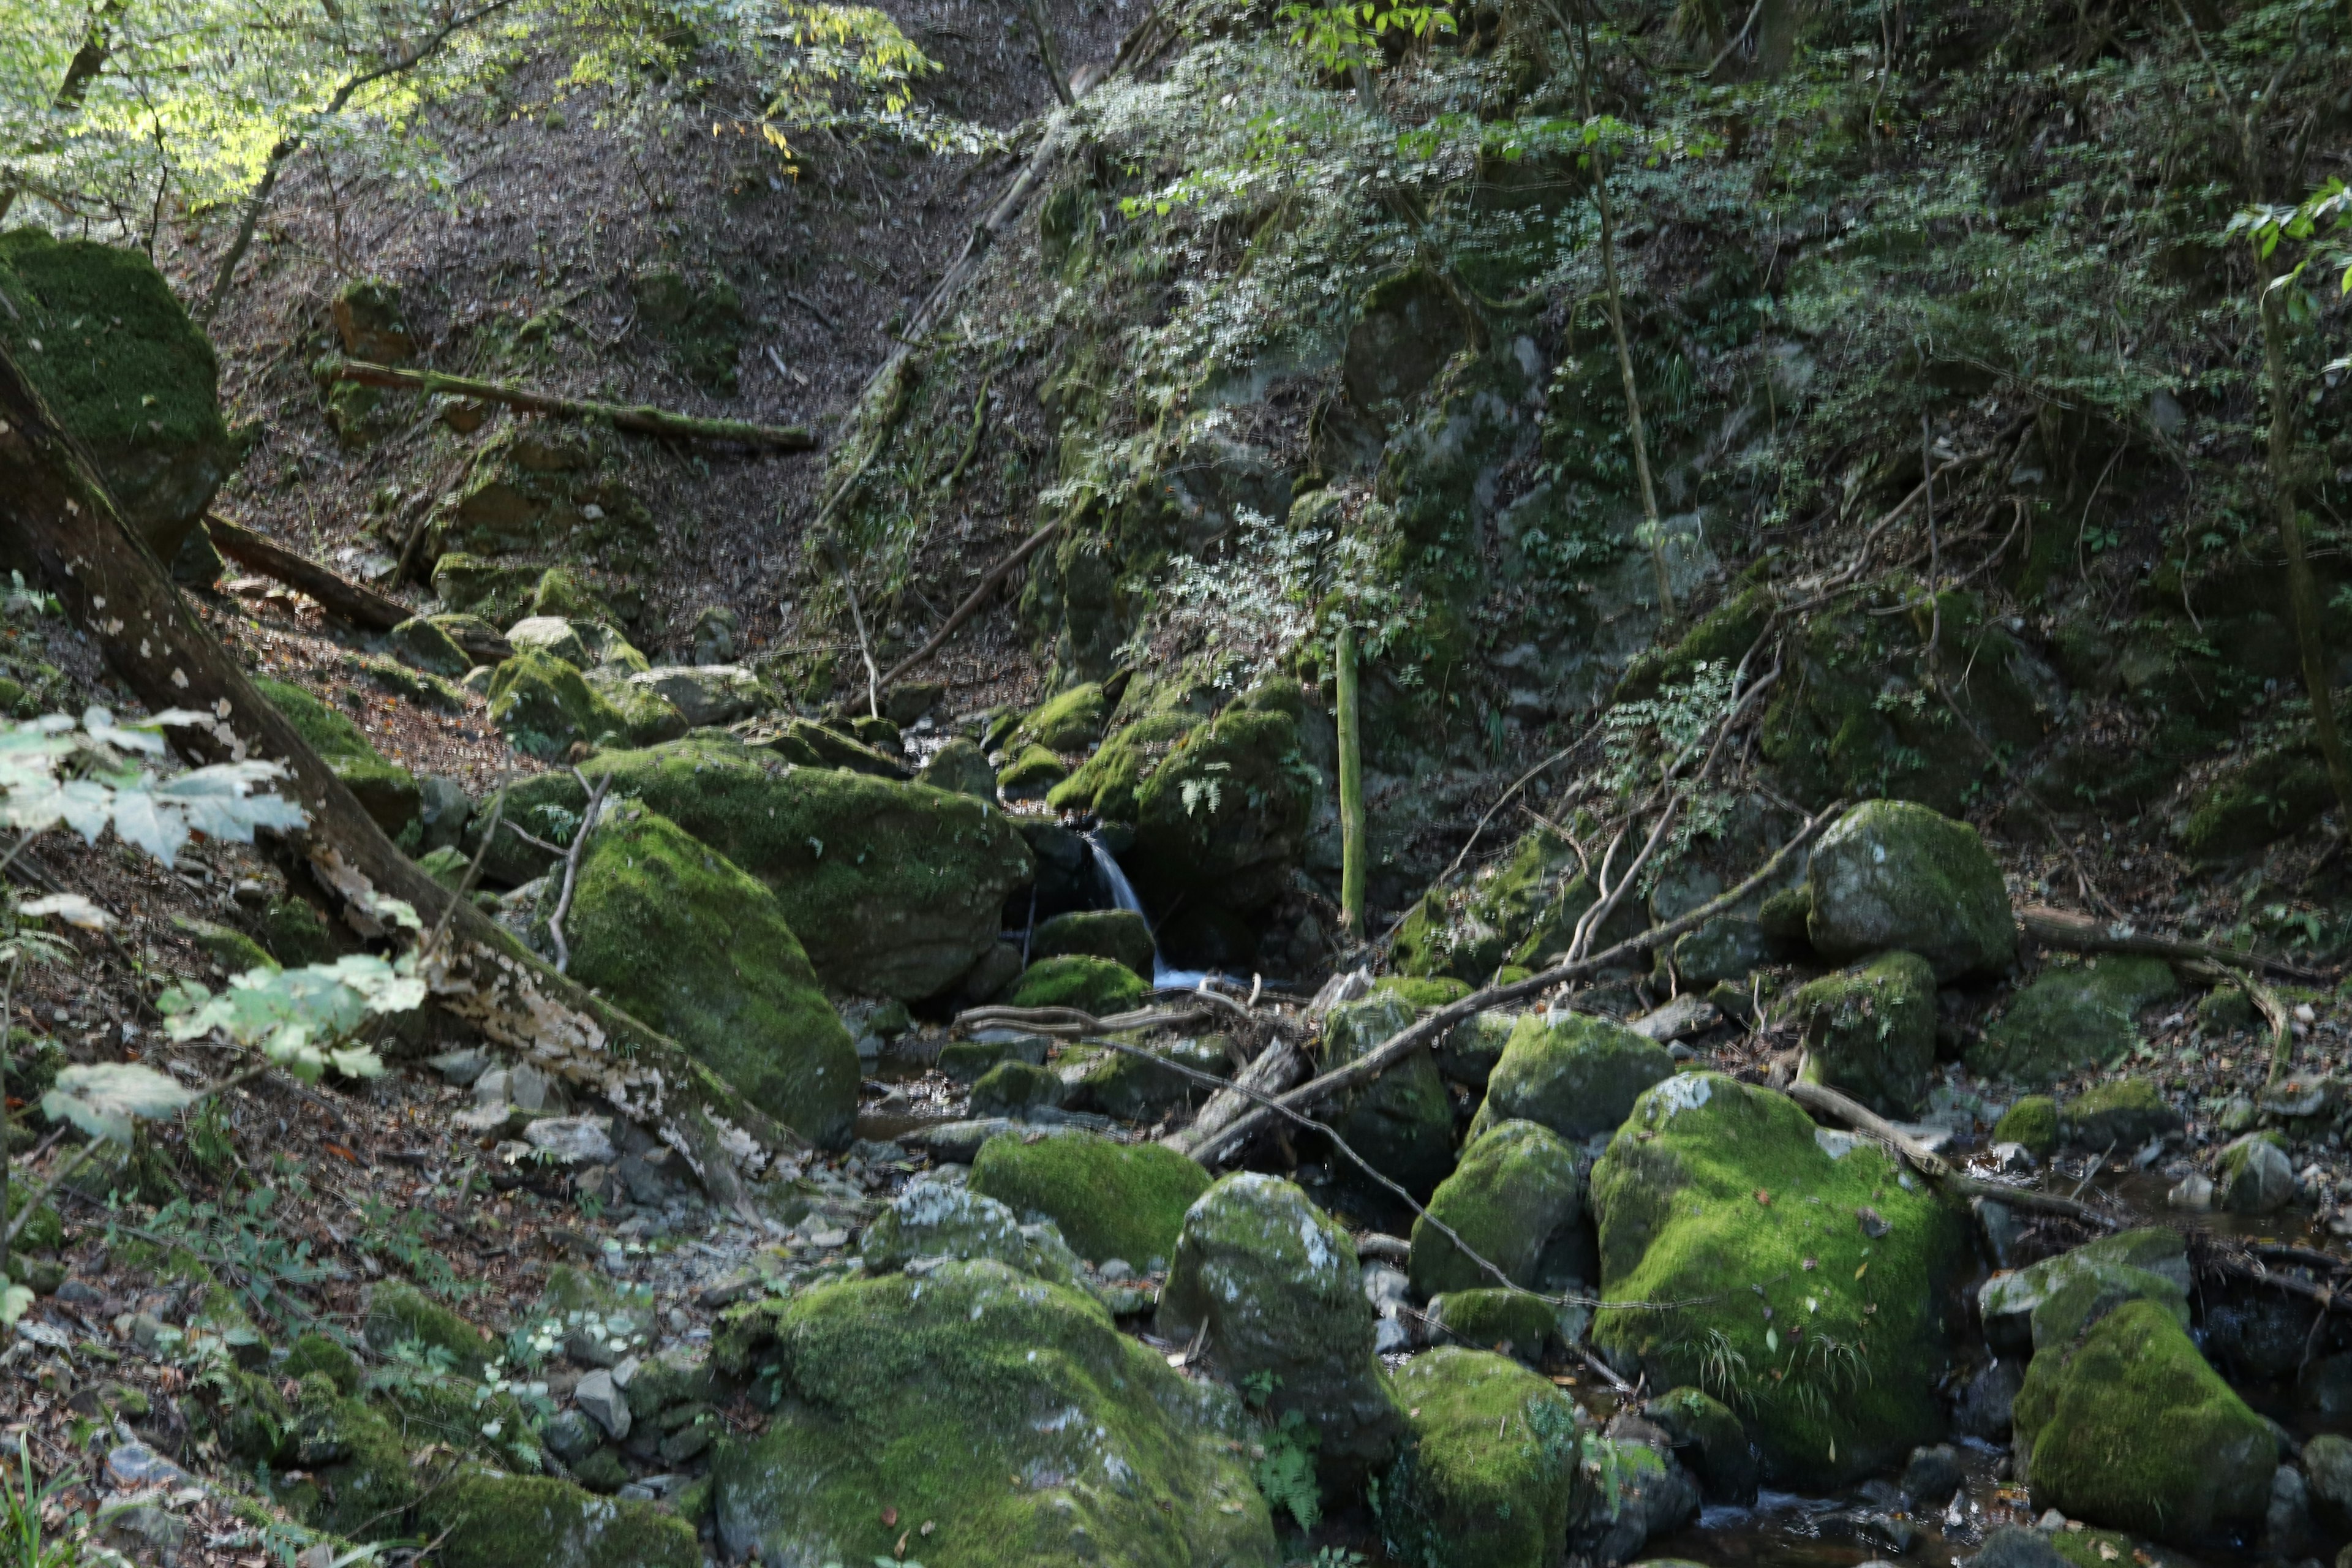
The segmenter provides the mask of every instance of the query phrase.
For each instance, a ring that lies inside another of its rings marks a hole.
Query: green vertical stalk
[[[1357,646],[1353,624],[1342,623],[1337,637],[1337,710],[1339,808],[1343,835],[1342,913],[1349,931],[1357,941],[1363,941],[1367,929],[1366,894],[1368,875],[1366,826],[1362,782]]]

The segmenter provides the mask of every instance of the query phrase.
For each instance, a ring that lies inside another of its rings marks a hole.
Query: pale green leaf
[[[0,1326],[13,1326],[30,1310],[36,1299],[34,1291],[24,1286],[11,1283],[0,1289]]]
[[[136,1120],[160,1120],[175,1114],[197,1098],[194,1093],[163,1073],[136,1064],[103,1063],[67,1067],[59,1071],[54,1086],[42,1099],[42,1110],[52,1120],[68,1121],[89,1136],[129,1144]]]

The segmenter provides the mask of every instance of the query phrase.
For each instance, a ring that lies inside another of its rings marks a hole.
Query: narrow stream
[[[1115,909],[1133,911],[1150,921],[1134,889],[1117,859],[1096,832],[1085,835],[1097,869],[1102,876]],[[1155,988],[1192,990],[1216,977],[1207,971],[1180,969],[1170,966],[1155,945],[1153,980]]]

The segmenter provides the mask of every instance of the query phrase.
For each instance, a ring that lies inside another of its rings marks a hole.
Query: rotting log
[[[58,598],[74,622],[96,640],[116,674],[150,707],[192,709],[212,715],[211,724],[173,729],[173,742],[194,762],[262,757],[284,763],[291,776],[285,792],[310,818],[297,842],[320,884],[343,901],[344,919],[364,938],[387,934],[375,900],[384,896],[406,901],[430,927],[446,921],[446,937],[424,960],[423,972],[436,1002],[493,1039],[650,1127],[685,1157],[719,1205],[745,1209],[740,1170],[761,1171],[776,1157],[803,1152],[808,1145],[675,1043],[556,972],[470,904],[454,898],[400,852],[288,721],[260,697],[236,659],[192,615],[151,550],[121,520],[83,451],[65,435],[5,350],[0,348],[0,542]]]
[[[203,522],[208,536],[223,556],[308,595],[332,615],[368,630],[387,631],[417,616],[419,612],[387,596],[352,582],[214,511]],[[513,656],[512,647],[502,635],[450,634],[462,650],[482,663],[497,663]]]
[[[2265,970],[2305,983],[2325,983],[2328,976],[2279,958],[2209,944],[2153,935],[2105,923],[2092,916],[2045,906],[2030,906],[2020,912],[2019,921],[2024,934],[2044,945],[2075,952],[2110,952],[2158,957],[2176,962],[2207,962],[2240,969]]]
[[[329,370],[327,379],[430,395],[450,395],[499,403],[522,411],[554,416],[603,422],[634,433],[683,439],[715,440],[789,452],[814,450],[820,442],[805,426],[768,426],[748,422],[680,415],[646,405],[622,405],[573,398],[436,372],[392,367],[359,361],[345,361]]]

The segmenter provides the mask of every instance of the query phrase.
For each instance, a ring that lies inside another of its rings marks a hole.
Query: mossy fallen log
[[[690,416],[645,405],[623,405],[562,396],[500,384],[425,371],[391,367],[358,361],[339,363],[327,371],[325,379],[434,395],[448,395],[499,403],[522,411],[560,417],[598,421],[635,433],[684,439],[715,440],[784,451],[810,451],[819,445],[818,438],[804,426],[769,426],[743,421]]]

